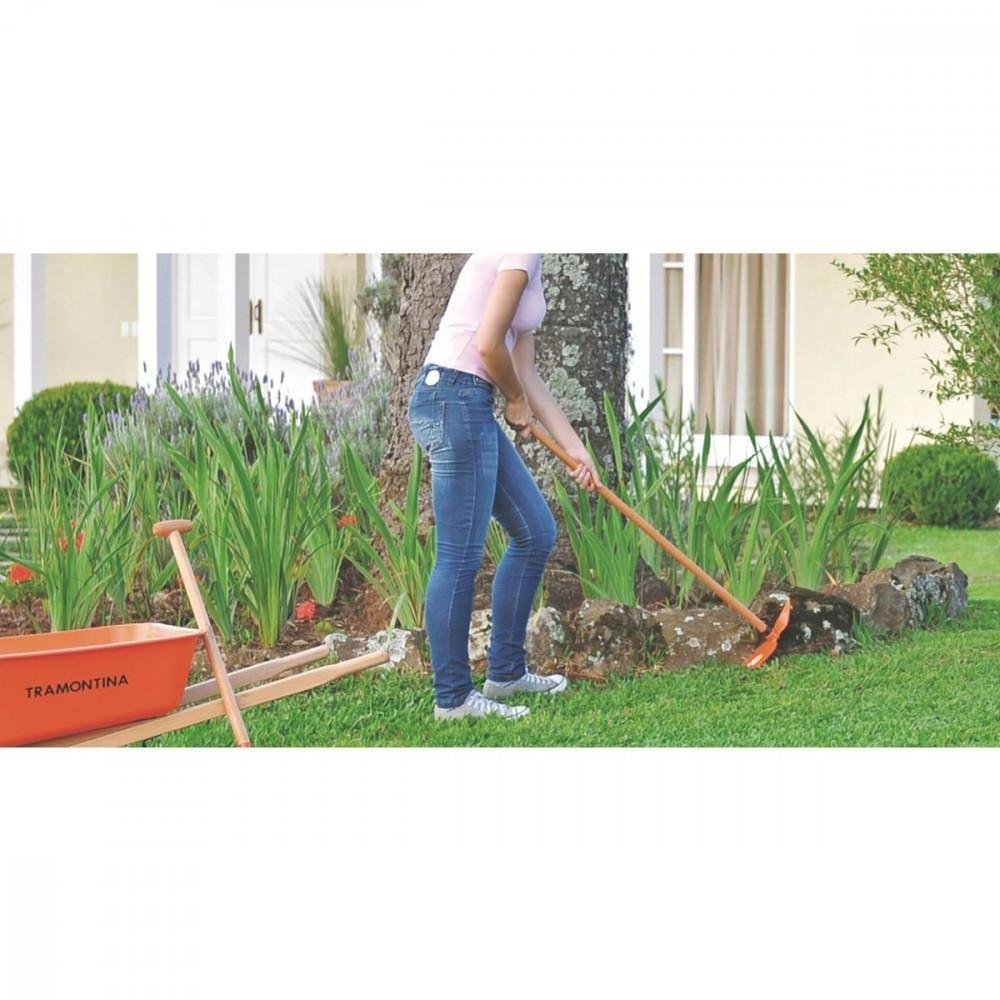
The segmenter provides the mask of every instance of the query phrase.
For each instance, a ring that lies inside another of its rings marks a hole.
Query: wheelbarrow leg
[[[199,587],[183,541],[182,535],[191,529],[193,522],[185,520],[171,520],[156,523],[152,530],[155,536],[168,539],[186,592],[198,626],[204,630],[204,641],[208,658],[226,714],[238,746],[247,748],[252,745],[210,620],[203,602]]]

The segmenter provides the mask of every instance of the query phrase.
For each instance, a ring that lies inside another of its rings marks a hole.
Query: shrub
[[[26,402],[7,430],[8,464],[12,473],[22,484],[30,480],[32,468],[43,455],[50,462],[58,458],[58,443],[61,436],[63,453],[78,461],[84,457],[84,434],[88,409],[92,407],[101,415],[113,407],[121,411],[128,409],[136,387],[106,382],[74,382],[42,390]]]
[[[950,527],[977,527],[993,516],[1000,501],[1000,471],[993,459],[979,451],[965,446],[944,444],[914,445],[899,453],[887,463],[882,482],[883,503],[891,510],[908,519],[931,525]]]

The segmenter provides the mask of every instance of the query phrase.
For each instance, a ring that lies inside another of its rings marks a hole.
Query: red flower
[[[79,552],[82,546],[84,538],[84,534],[82,531],[77,533],[75,544],[76,550]]]
[[[298,621],[311,621],[315,620],[318,606],[315,600],[309,599],[298,604],[295,610],[295,619]]]
[[[343,527],[350,525],[352,526],[357,524],[357,517],[353,515],[347,514],[340,517],[337,522],[338,526]]]
[[[14,584],[26,582],[32,579],[34,575],[30,569],[20,564],[13,564],[10,569],[8,577],[9,582]]]

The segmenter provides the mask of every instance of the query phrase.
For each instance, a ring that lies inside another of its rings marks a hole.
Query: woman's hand
[[[518,432],[519,437],[525,440],[531,439],[531,426],[535,418],[525,395],[519,398],[507,400],[504,415],[506,423]]]
[[[584,446],[581,444],[576,446],[566,449],[570,457],[574,459],[578,464],[569,474],[577,483],[581,487],[595,493],[600,485],[600,478],[592,458]]]

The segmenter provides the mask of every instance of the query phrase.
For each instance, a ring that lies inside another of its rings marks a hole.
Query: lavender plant
[[[326,460],[329,473],[335,484],[339,484],[343,478],[343,453],[345,444],[349,444],[355,456],[372,475],[376,475],[388,436],[390,375],[377,364],[370,348],[363,347],[350,350],[350,369],[353,375],[352,381],[344,384],[334,398],[317,402],[315,409],[317,419],[326,437]]]
[[[153,390],[137,389],[130,407],[112,411],[105,418],[103,449],[110,471],[128,482],[136,498],[136,537],[140,550],[137,595],[151,611],[151,596],[169,585],[177,573],[168,547],[152,537],[151,528],[156,521],[169,518],[193,518],[196,511],[217,502],[209,492],[209,482],[219,474],[202,468],[196,493],[181,474],[178,456],[186,463],[194,462],[199,452],[196,428],[178,399],[198,408],[199,420],[206,426],[225,428],[241,445],[249,462],[253,460],[255,432],[269,427],[281,440],[287,442],[289,418],[296,404],[282,393],[280,382],[235,368],[231,374],[220,361],[205,368],[193,361],[181,376],[170,370],[159,373]],[[219,569],[212,574],[206,601],[226,641],[231,639],[234,627],[233,608],[239,583],[230,577],[228,552],[217,539],[203,539],[203,544],[211,547],[211,564]],[[235,386],[242,391],[247,403],[242,405]]]

